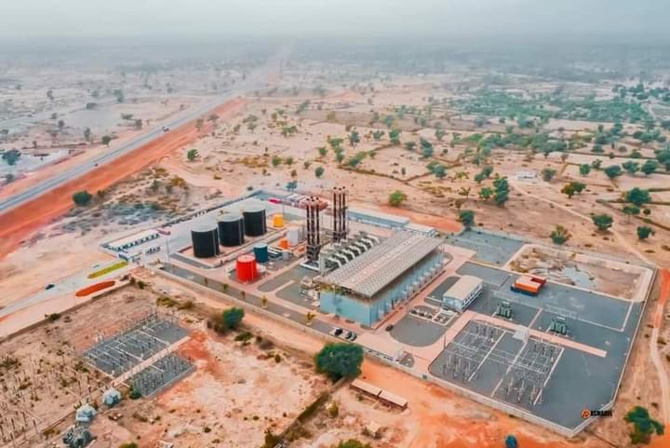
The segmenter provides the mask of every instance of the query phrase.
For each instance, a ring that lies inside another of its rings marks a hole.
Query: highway
[[[54,176],[26,190],[4,199],[0,200],[0,215],[5,213],[34,199],[49,191],[86,174],[97,167],[110,162],[140,147],[165,134],[163,126],[172,130],[206,115],[213,110],[232,98],[251,91],[263,88],[266,84],[264,80],[270,71],[272,61],[277,62],[274,56],[265,66],[258,70],[239,85],[191,109],[187,109],[177,117],[152,129],[128,142],[114,148],[60,174]]]

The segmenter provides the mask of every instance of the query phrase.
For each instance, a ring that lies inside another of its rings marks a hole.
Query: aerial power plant
[[[0,54],[0,448],[273,448],[612,447],[645,446],[670,448],[670,343],[670,120],[670,33],[659,5],[655,15],[631,2],[520,2],[499,6],[506,14],[482,14],[475,2],[359,2],[354,16],[341,2],[259,2],[252,15],[218,2],[169,1],[169,8],[128,8],[107,1],[104,27],[89,8],[50,7],[50,28],[37,19],[27,3],[57,3],[39,0],[1,9]],[[75,22],[83,40],[37,38]],[[434,29],[398,25],[407,17],[460,26]],[[179,35],[151,37],[151,24],[180,28]],[[267,23],[263,35],[290,24],[293,35],[259,36],[257,25]],[[138,38],[101,37],[115,28]],[[188,39],[189,31],[204,36],[210,27],[215,39]],[[347,40],[336,37],[343,21],[349,24]],[[567,22],[571,27],[567,40],[558,39]]]

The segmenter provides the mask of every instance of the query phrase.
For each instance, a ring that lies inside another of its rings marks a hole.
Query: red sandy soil
[[[379,206],[380,211],[386,213],[404,216],[411,219],[413,222],[424,225],[436,228],[438,230],[448,232],[459,232],[463,226],[458,221],[445,217],[432,216],[414,212],[401,208],[386,206]]]
[[[76,297],[84,297],[101,290],[114,286],[115,282],[114,280],[109,280],[91,285],[76,292]]]
[[[209,133],[210,129],[206,125],[199,134],[193,123],[188,123],[107,164],[97,168],[85,175],[60,186],[22,206],[11,210],[2,216],[3,224],[0,229],[0,259],[16,249],[30,234],[66,213],[72,206],[72,195],[78,191],[86,190],[92,193],[103,190],[145,168],[157,160],[178,149],[195,141],[199,135]],[[245,99],[238,98],[227,102],[212,112],[224,119],[240,111],[246,103]]]

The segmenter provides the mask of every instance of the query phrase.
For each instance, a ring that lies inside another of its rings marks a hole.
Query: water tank
[[[244,219],[242,215],[235,213],[229,213],[221,216],[218,220],[218,231],[221,245],[225,247],[232,247],[244,244]]]
[[[295,227],[288,229],[287,236],[288,244],[290,247],[294,247],[298,245],[300,242],[300,233],[299,228]]]
[[[273,227],[278,228],[282,228],[284,225],[284,218],[282,214],[277,214],[273,215]]]
[[[258,274],[257,269],[256,259],[251,255],[241,255],[237,260],[236,265],[237,277],[239,281],[244,282],[248,282],[252,281],[256,279]]]
[[[250,207],[243,211],[245,231],[246,236],[261,236],[265,234],[267,230],[266,227],[266,214],[264,206],[253,206],[255,207]]]
[[[219,254],[219,240],[217,227],[204,226],[206,227],[199,227],[191,231],[193,252],[195,257],[200,258],[210,258]]]
[[[268,245],[264,243],[255,244],[253,250],[255,258],[258,263],[267,263],[269,259],[268,250]]]

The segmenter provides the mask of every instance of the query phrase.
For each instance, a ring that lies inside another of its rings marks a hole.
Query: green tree
[[[622,210],[627,216],[627,221],[630,221],[630,216],[635,215],[639,215],[641,211],[639,207],[634,205],[625,205]]]
[[[328,148],[325,146],[324,146],[317,148],[318,151],[320,156],[323,157],[325,157],[326,156],[328,152]]]
[[[15,149],[11,149],[6,151],[2,154],[2,158],[8,165],[12,166],[16,164],[20,158],[21,157],[21,153],[19,150]]]
[[[509,185],[506,177],[502,177],[495,179],[493,183],[494,187],[494,202],[499,206],[504,206],[509,198]]]
[[[361,346],[347,343],[327,343],[324,347],[315,357],[315,361],[317,372],[325,374],[334,381],[344,378],[356,378],[360,373],[360,369],[363,359],[363,351]]]
[[[354,129],[348,136],[348,139],[351,146],[355,147],[360,141],[360,136],[358,131]]]
[[[633,176],[634,175],[640,170],[640,164],[636,162],[630,161],[626,161],[628,162],[624,162],[621,166],[627,173]]]
[[[377,130],[372,133],[372,135],[374,140],[377,141],[381,140],[385,134],[386,133],[382,130]]]
[[[579,171],[582,176],[586,176],[590,173],[591,169],[591,166],[588,164],[581,164],[579,167]]]
[[[315,170],[315,175],[317,178],[321,178],[325,171],[325,170],[322,166],[318,166]]]
[[[447,176],[447,171],[446,167],[442,164],[437,164],[433,169],[433,173],[438,179],[442,179]]]
[[[396,190],[389,195],[389,199],[388,201],[389,205],[390,205],[394,207],[399,207],[407,198],[406,194],[400,190]]]
[[[650,194],[648,190],[641,189],[637,187],[633,188],[625,193],[625,198],[626,202],[628,202],[640,207],[644,204],[651,202],[651,198]]]
[[[440,128],[437,128],[435,132],[435,136],[438,141],[442,141],[443,137],[446,135],[446,131]]]
[[[647,226],[639,226],[641,227],[637,227],[637,235],[640,240],[644,240],[648,238],[650,236],[654,234],[654,232],[652,228]]]
[[[475,212],[471,210],[461,210],[459,214],[459,221],[467,228],[471,227],[474,225],[475,221]]]
[[[90,204],[92,200],[93,197],[88,191],[84,190],[75,193],[72,198],[74,203],[78,206],[86,206]]]
[[[660,163],[659,164],[663,165],[665,169],[665,171],[670,171],[670,146],[668,146],[664,149],[655,151],[656,160]]]
[[[596,159],[591,163],[591,167],[596,170],[598,170],[600,169],[602,164],[602,160],[600,159]]]
[[[394,145],[398,145],[401,143],[400,140],[401,131],[398,129],[391,129],[393,130],[389,131],[389,135],[390,143]]]
[[[294,180],[287,183],[285,188],[289,191],[294,191],[297,189],[298,183],[296,180]]]
[[[273,167],[275,167],[279,166],[282,162],[282,160],[280,156],[274,155],[271,159],[271,163]]]
[[[90,128],[86,127],[83,133],[84,139],[88,142],[92,141],[91,140],[92,134]]]
[[[613,223],[613,219],[610,215],[606,214],[600,214],[598,215],[593,215],[592,220],[595,226],[601,231],[605,231],[611,227]]]
[[[493,194],[493,190],[489,187],[485,186],[480,189],[479,193],[479,197],[485,201],[487,201]]]
[[[285,164],[289,166],[291,166],[294,162],[294,158],[292,156],[288,156],[284,161]]]
[[[556,169],[550,168],[544,168],[541,172],[542,177],[544,181],[549,182],[550,182],[557,172]]]
[[[621,166],[617,165],[612,165],[612,166],[605,167],[604,172],[608,178],[612,180],[622,175],[623,173]]]
[[[404,143],[405,148],[409,151],[414,151],[416,148],[416,142],[410,141],[408,141]]]
[[[550,235],[553,242],[558,245],[562,245],[569,240],[571,236],[567,229],[561,225],[557,225]]]
[[[222,320],[224,325],[226,329],[235,329],[241,322],[244,317],[245,313],[243,308],[236,307],[232,307],[223,311],[222,316]]]
[[[664,425],[661,423],[651,418],[647,409],[636,405],[624,418],[625,421],[633,424],[633,431],[630,435],[632,444],[648,444],[653,434],[662,435],[664,434]]]
[[[644,164],[642,165],[640,169],[645,175],[646,176],[648,176],[652,174],[657,170],[659,165],[657,161],[651,160],[646,160]]]
[[[345,157],[344,153],[343,152],[339,152],[336,154],[336,158],[337,162],[341,164],[343,161]]]
[[[190,149],[187,153],[187,158],[189,161],[193,161],[199,157],[198,150],[196,149]]]
[[[111,137],[106,135],[104,136],[103,136],[101,140],[103,145],[109,146],[109,145],[111,141]]]
[[[567,183],[569,184],[565,184],[563,188],[561,189],[561,193],[566,194],[570,199],[576,193],[574,189],[574,187],[572,183]]]

